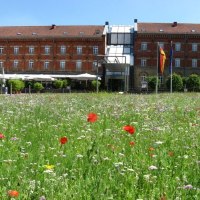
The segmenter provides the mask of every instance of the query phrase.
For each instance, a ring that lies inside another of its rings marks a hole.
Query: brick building
[[[6,74],[40,74],[63,75],[75,75],[85,73],[97,75],[97,70],[102,79],[102,84],[105,89],[113,91],[140,91],[143,83],[148,76],[157,76],[157,49],[158,43],[164,49],[166,56],[165,70],[163,75],[158,78],[164,83],[169,74],[169,54],[172,41],[174,51],[173,64],[173,71],[183,76],[188,76],[194,73],[200,75],[200,24],[187,24],[174,22],[172,23],[138,23],[136,19],[133,25],[128,26],[124,25],[111,25],[107,22],[103,25],[97,26],[93,25],[89,26],[24,26],[0,27],[0,70],[4,69]],[[165,88],[163,83],[162,88]]]
[[[187,24],[174,22],[172,23],[139,23],[135,19],[135,26],[134,49],[134,90],[140,90],[143,81],[149,76],[157,76],[157,49],[158,43],[164,49],[166,56],[165,70],[163,76],[158,77],[163,83],[169,75],[169,67],[171,42],[172,42],[173,52],[173,72],[177,73],[184,77],[188,76],[191,74],[196,74],[200,75],[200,24]]]
[[[105,46],[105,39],[103,35],[104,26],[59,26],[53,25],[51,26],[36,26],[0,27],[0,68],[4,68],[5,73],[36,74],[68,74],[95,73],[94,62],[97,54],[104,54]]]

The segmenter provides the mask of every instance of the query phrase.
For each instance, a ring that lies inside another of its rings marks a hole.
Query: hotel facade
[[[48,26],[16,26],[0,27],[0,73],[11,74],[21,74],[25,75],[36,74],[47,74],[55,78],[58,77],[63,78],[67,76],[87,73],[100,76],[102,89],[109,91],[121,91],[134,92],[141,91],[143,84],[148,76],[157,76],[157,50],[158,44],[164,49],[166,56],[165,70],[162,76],[158,76],[161,82],[161,88],[165,89],[164,83],[169,75],[169,58],[171,43],[174,51],[173,58],[173,71],[184,77],[194,74],[200,75],[200,24],[187,24],[175,22],[169,23],[139,23],[136,18],[132,25],[110,25],[108,21],[103,25],[73,26],[58,26],[54,25]]]

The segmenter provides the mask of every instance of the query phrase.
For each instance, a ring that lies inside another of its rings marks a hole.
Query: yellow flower
[[[49,170],[53,170],[54,166],[55,165],[44,165],[45,168]]]

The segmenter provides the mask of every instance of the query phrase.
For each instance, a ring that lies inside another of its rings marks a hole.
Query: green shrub
[[[44,88],[42,84],[38,82],[37,82],[35,83],[34,83],[33,87],[36,92],[38,92],[42,90]]]
[[[200,77],[199,76],[195,74],[191,74],[187,80],[187,87],[189,91],[199,91],[200,89]]]
[[[63,81],[61,80],[55,80],[53,83],[54,87],[57,89],[59,89],[63,87]]]
[[[153,90],[157,89],[156,88],[157,77],[155,76],[150,76],[147,78],[148,86],[149,88]],[[158,85],[160,85],[160,81],[158,78]]]
[[[96,89],[97,88],[97,84],[98,84],[98,89],[100,87],[101,83],[100,81],[97,82],[97,80],[92,80],[91,85],[93,89]]]
[[[22,80],[18,80],[17,78],[17,80],[13,79],[12,81],[12,79],[8,81],[8,84],[10,88],[12,85],[12,91],[17,92],[21,91],[23,88],[24,90],[25,84]]]
[[[63,88],[65,88],[69,85],[69,81],[66,79],[64,80],[63,81]]]
[[[173,73],[172,78],[172,90],[175,91],[181,91],[183,88],[183,81],[180,75],[176,74],[177,73]],[[171,76],[168,76],[167,80],[166,81],[166,85],[169,90],[170,88]]]

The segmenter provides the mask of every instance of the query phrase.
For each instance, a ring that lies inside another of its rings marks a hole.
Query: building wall
[[[165,81],[169,75],[170,56],[171,40],[174,51],[173,55],[173,71],[183,76],[188,76],[194,73],[200,75],[200,35],[170,34],[166,34],[162,33],[158,34],[142,33],[136,33],[135,37],[134,46],[134,89],[138,91],[141,89],[141,82],[143,76],[157,76],[157,49],[158,43],[164,44],[164,49],[166,56],[165,68],[163,76],[163,81]],[[180,42],[181,46],[180,51],[175,51],[175,44]],[[180,67],[175,67],[175,61],[176,57],[180,59]],[[147,43],[147,49],[142,51],[141,47],[141,43]],[[197,67],[192,67],[192,59],[197,59]],[[192,51],[192,46],[193,42],[197,44],[197,51]],[[146,66],[141,66],[141,59],[146,59]],[[163,89],[165,86],[163,84]]]
[[[93,47],[98,45],[98,54],[104,54],[105,39],[103,35],[102,37],[93,38],[95,37],[87,38],[49,38],[27,39],[17,39],[13,38],[7,39],[0,39],[0,47],[3,47],[3,51],[0,55],[0,61],[3,62],[3,66],[6,73],[48,73],[68,74],[89,73],[95,73],[95,70],[93,68],[93,62],[96,58],[96,55],[93,54]],[[78,60],[82,61],[82,67],[80,71],[76,71],[76,61]],[[61,55],[60,49],[62,45],[66,46],[66,53]],[[65,61],[66,65],[65,69],[60,69],[60,61]],[[82,54],[80,55],[77,54],[77,46],[82,46]],[[50,46],[50,51],[49,55],[45,54],[45,46]],[[19,52],[16,56],[14,53],[14,49],[15,45],[19,47]],[[32,54],[29,53],[29,46],[34,46],[34,53]],[[30,60],[34,61],[34,65],[32,69],[29,68],[29,62]],[[13,66],[15,60],[19,62],[18,67],[16,70]],[[49,65],[48,69],[44,69],[44,62],[49,61]]]

